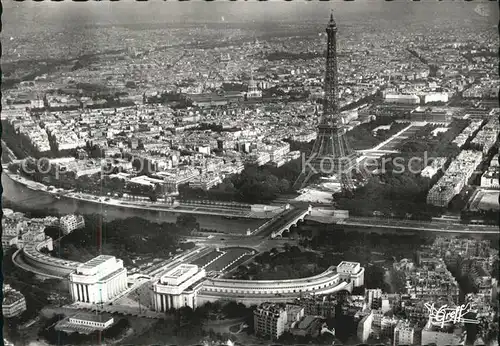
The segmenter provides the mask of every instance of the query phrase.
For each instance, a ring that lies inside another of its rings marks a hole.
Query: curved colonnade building
[[[40,252],[41,249],[47,247],[46,241],[35,244],[31,243],[25,245],[22,250],[23,260],[35,269],[39,271],[37,274],[41,275],[46,274],[47,277],[58,277],[62,278],[66,277],[71,273],[75,272],[76,268],[82,263],[80,262],[70,261],[57,258],[44,254]],[[13,263],[16,263],[15,259]]]
[[[57,278],[64,279],[69,278],[70,288],[70,292],[75,302],[80,302],[92,304],[106,302],[122,292],[127,288],[127,270],[123,267],[123,261],[112,256],[102,255],[96,257],[84,263],[56,258],[40,252],[41,249],[47,247],[48,243],[44,241],[37,244],[28,244],[23,247],[21,254],[16,253],[13,259],[14,263],[23,269],[31,271],[38,275],[50,278]],[[22,255],[22,259],[16,258]]]
[[[192,264],[181,263],[163,274],[160,279],[153,283],[153,305],[156,311],[161,312],[172,308],[176,309],[185,306],[195,308],[207,302],[211,302],[223,299],[230,299],[249,305],[267,302],[284,302],[293,300],[299,297],[312,294],[317,295],[328,294],[344,290],[349,291],[364,284],[364,269],[359,263],[342,261],[337,267],[332,266],[322,273],[311,277],[291,280],[240,280],[213,278],[208,278],[204,269]],[[34,270],[44,273],[49,277],[69,278],[71,290],[74,301],[89,303],[102,303],[110,300],[127,288],[127,273],[122,261],[112,256],[101,255],[85,263],[63,260],[41,253],[40,249],[48,245],[43,242],[36,244],[27,244],[23,249],[23,259]]]
[[[311,294],[317,295],[334,293],[343,290],[351,291],[355,287],[364,285],[364,269],[359,263],[342,261],[337,267],[330,267],[325,272],[311,277],[291,280],[239,280],[212,278],[205,278],[205,270],[199,269],[196,265],[182,264],[172,269],[164,275],[153,285],[154,301],[155,310],[160,312],[173,308],[179,308],[183,306],[194,308],[207,302],[223,299],[231,299],[248,305],[266,302],[280,302],[289,301],[301,296]]]

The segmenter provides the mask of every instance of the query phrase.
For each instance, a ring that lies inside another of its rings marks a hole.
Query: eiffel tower
[[[355,187],[353,176],[353,172],[357,166],[356,158],[357,154],[350,147],[347,141],[344,130],[340,126],[340,121],[338,101],[338,77],[337,68],[336,39],[337,27],[332,14],[326,30],[328,39],[327,48],[326,69],[324,90],[325,94],[323,106],[323,112],[317,132],[317,137],[312,149],[311,153],[308,159],[303,162],[302,171],[294,185],[294,189],[302,189],[313,176],[322,175],[337,175],[340,181],[343,194],[351,194]]]

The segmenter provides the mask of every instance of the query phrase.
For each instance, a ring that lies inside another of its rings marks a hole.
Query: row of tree
[[[160,324],[165,324],[168,329],[170,329],[171,333],[179,337],[188,338],[195,336],[203,336],[207,335],[213,337],[218,336],[212,330],[207,333],[204,330],[203,326],[217,320],[230,319],[241,319],[248,327],[246,331],[253,332],[253,312],[257,306],[246,307],[244,304],[233,301],[218,301],[214,302],[208,302],[194,309],[188,306],[186,306],[176,310],[172,309],[166,312],[168,318]]]
[[[354,195],[348,198],[340,196],[337,202],[340,209],[348,209],[353,215],[371,215],[375,212],[381,212],[385,214],[393,214],[397,217],[420,219],[428,220],[442,212],[441,208],[437,208],[427,204],[426,198],[429,190],[444,173],[440,172],[431,179],[421,176],[420,172],[430,161],[426,162],[426,158],[430,159],[440,157],[448,158],[445,168],[450,161],[459,154],[460,150],[452,141],[469,123],[466,121],[457,120],[452,122],[448,130],[435,136],[431,134],[435,126],[429,125],[423,127],[400,145],[399,153],[388,155],[380,160],[378,174],[370,179],[367,184],[355,191]]]
[[[187,185],[183,185],[179,186],[179,194],[182,199],[198,199],[217,200],[242,202],[251,204],[258,203],[265,203],[276,199],[279,194],[289,193],[291,190],[291,186],[300,173],[300,160],[294,160],[281,167],[262,166],[248,165],[242,173],[229,176],[219,185],[207,191],[191,188]]]
[[[119,219],[104,223],[101,215],[91,215],[85,216],[85,227],[74,231],[62,238],[52,253],[66,259],[72,258],[73,254],[69,250],[74,247],[80,250],[84,250],[95,256],[100,253],[101,247],[109,243],[112,249],[118,253],[113,254],[127,262],[131,254],[142,255],[152,255],[156,257],[165,258],[178,249],[181,238],[200,228],[195,216],[184,214],[177,218],[176,223],[157,223],[148,221],[142,218],[136,217],[124,219]],[[190,245],[183,245],[183,247],[190,247]]]
[[[409,125],[406,123],[402,123],[394,122],[394,119],[384,117],[380,117],[370,122],[358,125],[353,129],[347,132],[347,136],[348,142],[352,149],[357,150],[369,149],[388,139],[395,134]],[[375,134],[373,130],[380,126],[386,126],[390,124],[390,129],[383,129],[377,130]]]
[[[97,195],[117,195],[121,198],[125,193],[134,196],[138,196],[149,197],[151,201],[156,201],[165,191],[164,187],[160,184],[150,185],[141,184],[128,181],[105,174],[101,171],[92,174],[77,176],[76,171],[70,170],[61,170],[54,165],[50,165],[48,161],[28,158],[23,166],[19,163],[10,163],[9,170],[20,173],[36,181],[55,186],[57,188],[75,189],[76,191],[85,192]],[[108,167],[101,170],[111,173],[118,173],[118,167],[111,171]],[[133,164],[138,164],[134,161]]]
[[[313,252],[305,251],[301,251],[299,247],[285,245],[285,251],[281,252],[274,248],[269,251],[257,255],[252,262],[247,265],[240,265],[237,270],[233,275],[237,278],[245,280],[279,280],[294,279],[308,277],[315,275],[324,271],[329,265],[320,260],[320,256]]]

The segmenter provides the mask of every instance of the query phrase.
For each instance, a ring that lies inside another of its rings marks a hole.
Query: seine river
[[[133,217],[140,217],[153,222],[163,223],[161,222],[175,223],[177,217],[181,213],[167,212],[161,212],[111,206],[65,198],[58,199],[48,194],[41,191],[33,191],[13,181],[2,172],[3,201],[3,207],[12,208],[18,211],[36,211],[37,213],[49,215],[58,214],[70,214],[74,213],[83,214],[102,214],[105,221],[109,221]],[[228,219],[221,216],[203,215],[194,215],[199,223],[201,228],[208,229],[212,229],[228,233],[236,233],[243,234],[249,229],[253,230],[265,222],[267,220],[238,218]]]

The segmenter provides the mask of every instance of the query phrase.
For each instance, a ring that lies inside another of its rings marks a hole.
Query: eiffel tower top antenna
[[[337,126],[339,120],[338,107],[338,80],[337,57],[337,43],[336,37],[337,27],[333,15],[333,10],[330,16],[330,20],[326,28],[327,38],[327,52],[324,90],[325,94],[323,106],[323,115],[319,126]]]

